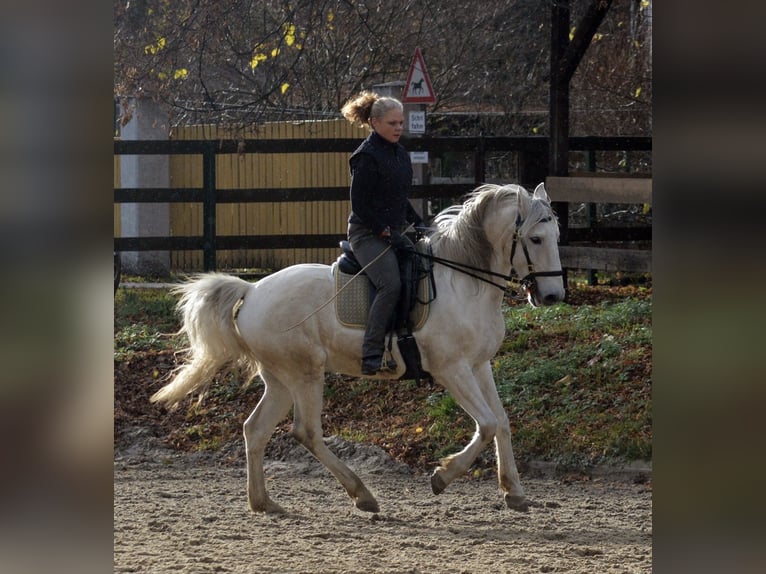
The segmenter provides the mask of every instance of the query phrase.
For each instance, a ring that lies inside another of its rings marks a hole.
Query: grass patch
[[[175,310],[177,299],[168,289],[123,289],[117,291],[114,298],[115,309],[114,318],[115,330],[118,331],[136,325],[144,325],[154,331],[174,332],[180,327]]]
[[[115,296],[114,329],[114,353],[116,361],[129,361],[142,353],[167,349],[178,350],[187,344],[185,338],[172,336],[181,327],[175,312],[176,300],[167,289],[119,289]]]
[[[630,298],[619,302],[577,306],[559,305],[549,308],[506,309],[507,337],[493,364],[496,383],[514,428],[515,449],[526,457],[538,457],[580,465],[591,464],[614,458],[647,459],[651,457],[651,301]],[[516,342],[520,340],[519,332],[523,334],[523,347]]]

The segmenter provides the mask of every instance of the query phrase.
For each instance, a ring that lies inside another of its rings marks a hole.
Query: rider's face
[[[371,118],[371,124],[374,130],[382,137],[386,140],[392,143],[398,142],[403,132],[404,118],[403,110],[398,109],[391,109],[382,118]]]

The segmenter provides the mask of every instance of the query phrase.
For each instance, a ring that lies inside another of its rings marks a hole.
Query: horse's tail
[[[161,402],[171,407],[175,406],[189,394],[197,392],[202,397],[217,373],[226,366],[236,365],[245,368],[246,383],[258,374],[259,366],[250,349],[240,335],[235,322],[236,313],[247,292],[252,288],[252,284],[236,277],[215,273],[202,274],[173,290],[181,296],[177,306],[182,318],[179,334],[186,333],[188,340],[187,361],[175,371],[172,381],[151,396],[151,402]]]

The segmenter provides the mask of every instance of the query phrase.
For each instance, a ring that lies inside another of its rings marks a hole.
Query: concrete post
[[[168,203],[123,203],[120,209],[122,237],[170,236],[170,212]],[[165,155],[122,155],[120,162],[120,183],[122,188],[170,188],[169,156]],[[149,99],[131,99],[129,104],[133,107],[131,120],[121,128],[120,136],[122,140],[161,140],[168,139],[169,129],[167,113],[163,113],[162,107]],[[168,251],[141,251],[121,253],[123,273],[130,274],[166,277],[170,275],[170,255]]]

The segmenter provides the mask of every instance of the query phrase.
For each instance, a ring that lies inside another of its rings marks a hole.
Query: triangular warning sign
[[[403,94],[402,101],[408,103],[435,103],[435,94],[432,87],[430,79],[426,70],[425,63],[420,49],[417,47],[412,60]]]

